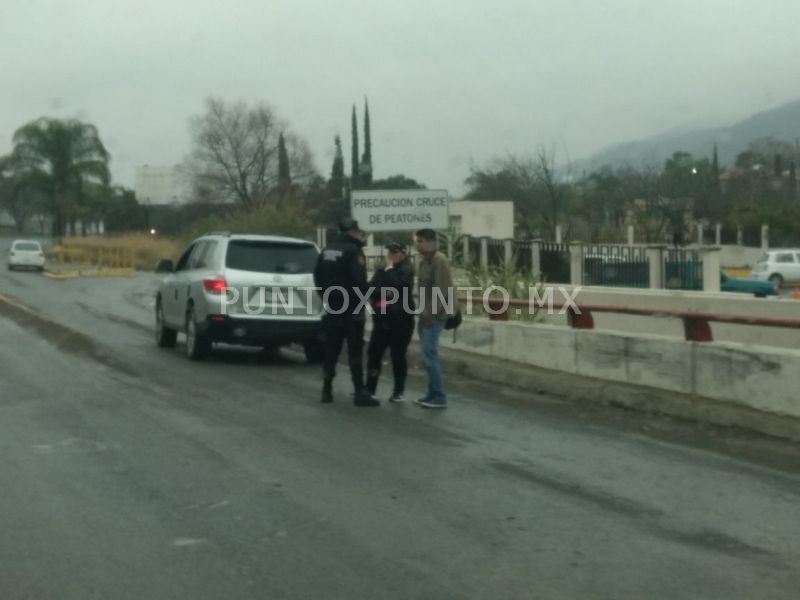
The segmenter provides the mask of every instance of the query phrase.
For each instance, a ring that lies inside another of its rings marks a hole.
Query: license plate
[[[250,308],[261,308],[276,303],[280,304],[284,297],[287,304],[290,300],[290,292],[288,288],[261,287],[248,289],[248,298],[246,299]]]

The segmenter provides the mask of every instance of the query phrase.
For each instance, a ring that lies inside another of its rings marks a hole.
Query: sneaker
[[[389,402],[396,403],[400,403],[405,402],[406,399],[402,393],[395,393],[389,398]]]
[[[416,401],[416,404],[424,408],[440,409],[447,408],[447,404],[446,401],[440,401],[423,398]]]
[[[354,394],[354,405],[361,407],[371,407],[380,405],[380,401],[365,390]]]

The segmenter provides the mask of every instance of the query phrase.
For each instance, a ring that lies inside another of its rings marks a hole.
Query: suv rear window
[[[19,251],[40,251],[41,249],[40,245],[35,242],[17,242],[13,245],[13,249]]]
[[[315,247],[310,244],[306,244],[279,242],[240,240],[233,240],[229,242],[226,256],[226,268],[255,272],[276,273],[312,273],[315,267],[318,253]]]

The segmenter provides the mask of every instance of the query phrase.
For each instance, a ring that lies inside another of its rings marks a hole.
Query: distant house
[[[190,194],[184,178],[177,166],[157,166],[143,165],[136,168],[134,187],[137,200],[140,204],[149,205],[187,204],[190,200]]]

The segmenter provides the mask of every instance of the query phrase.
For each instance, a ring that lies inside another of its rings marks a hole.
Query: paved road
[[[0,293],[10,294],[52,318],[90,336],[92,345],[0,315],[0,532],[0,599],[29,599],[464,598],[591,598],[672,599],[796,598],[800,580],[800,459],[793,447],[610,411],[587,411],[519,391],[494,389],[466,380],[453,382],[452,408],[433,414],[409,405],[356,410],[347,400],[346,376],[337,381],[338,403],[318,405],[318,370],[290,351],[267,360],[252,352],[221,350],[205,364],[191,364],[176,351],[156,350],[150,336],[153,277],[53,281],[34,273],[0,273]],[[417,392],[423,385],[417,371],[411,382]]]

